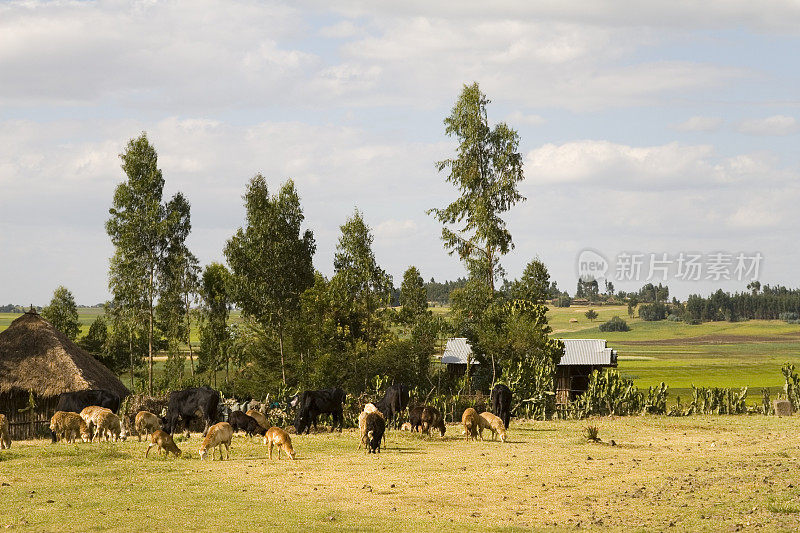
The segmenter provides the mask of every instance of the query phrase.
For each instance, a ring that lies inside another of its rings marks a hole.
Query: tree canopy
[[[503,273],[498,260],[513,248],[513,241],[502,215],[517,203],[526,199],[519,193],[517,184],[524,179],[522,156],[518,151],[519,139],[517,132],[503,123],[490,127],[486,108],[490,101],[476,83],[464,87],[449,116],[444,121],[447,135],[456,137],[459,141],[456,157],[439,161],[436,165],[439,171],[450,171],[446,179],[458,189],[460,196],[445,208],[429,210],[443,225],[442,238],[449,252],[458,254],[465,263],[472,277],[482,279],[493,289],[496,278]],[[457,226],[455,230],[449,228],[452,224]]]
[[[68,289],[63,286],[59,286],[54,292],[50,304],[43,309],[41,314],[46,319],[57,329],[63,333],[71,340],[75,341],[80,333],[80,324],[78,316],[77,307],[73,295]]]

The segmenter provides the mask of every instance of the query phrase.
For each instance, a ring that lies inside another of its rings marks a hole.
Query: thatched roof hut
[[[34,311],[29,311],[13,321],[7,329],[0,333],[0,411],[7,415],[14,431],[14,425],[30,424],[30,430],[39,433],[43,421],[48,423],[60,393],[93,389],[103,389],[114,393],[123,398],[130,392],[113,373]],[[18,411],[28,406],[31,392],[36,404],[35,413]]]

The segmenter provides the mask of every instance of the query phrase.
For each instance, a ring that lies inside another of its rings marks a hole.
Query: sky
[[[444,122],[464,85],[475,81],[492,101],[487,111],[491,124],[505,122],[519,133],[525,178],[518,188],[527,199],[505,215],[516,246],[502,261],[509,278],[516,278],[534,257],[543,260],[559,287],[574,294],[577,276],[588,273],[611,281],[617,289],[634,290],[648,282],[666,283],[679,299],[716,290],[743,291],[750,280],[797,287],[800,187],[800,4],[796,1],[562,1],[356,2],[200,0],[182,1],[23,1],[0,2],[0,303],[46,305],[57,285],[67,286],[79,304],[91,305],[108,300],[108,265],[113,249],[104,228],[115,187],[124,179],[119,157],[127,142],[144,131],[157,150],[165,181],[165,199],[181,190],[191,203],[193,229],[188,244],[202,264],[224,260],[224,243],[244,222],[243,194],[248,180],[262,173],[274,192],[290,177],[297,185],[308,226],[316,237],[315,268],[330,276],[340,226],[358,207],[373,231],[376,259],[399,285],[406,267],[414,264],[428,281],[464,276],[463,265],[443,249],[439,225],[425,210],[451,203],[458,193],[434,163],[453,156],[456,140],[445,135]]]

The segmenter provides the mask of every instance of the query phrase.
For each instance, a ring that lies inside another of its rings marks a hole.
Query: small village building
[[[565,346],[565,351],[556,369],[555,387],[556,391],[556,404],[565,405],[579,396],[587,389],[589,378],[593,371],[604,368],[617,366],[617,351],[607,346],[607,341],[603,339],[561,339]],[[471,365],[480,365],[474,358],[471,346],[466,338],[450,338],[447,342],[441,361],[448,369],[450,373],[462,375],[466,372],[467,362]]]
[[[474,358],[471,346],[466,338],[450,338],[447,341],[441,360],[442,364],[446,365],[448,372],[452,374],[464,375],[468,365],[480,364]],[[470,372],[475,371],[471,368]]]
[[[565,346],[565,352],[556,370],[556,405],[565,405],[574,400],[587,390],[589,379],[593,371],[608,367],[617,367],[617,351],[607,346],[607,341],[603,339],[561,339]]]
[[[5,414],[9,421],[12,439],[20,440],[46,434],[60,394],[66,392],[96,389],[102,389],[116,394],[122,399],[130,393],[114,373],[69,339],[32,309],[13,321],[7,329],[0,333],[0,413]],[[35,407],[29,408],[32,400]]]

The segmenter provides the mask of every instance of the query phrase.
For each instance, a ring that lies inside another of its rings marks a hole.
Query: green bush
[[[602,332],[606,332],[619,331],[625,332],[630,330],[630,328],[626,321],[622,319],[618,316],[614,316],[613,318],[599,326],[599,330]]]
[[[654,303],[648,304],[640,305],[638,310],[640,318],[645,321],[654,321],[665,320],[667,313],[667,307],[662,303]]]

